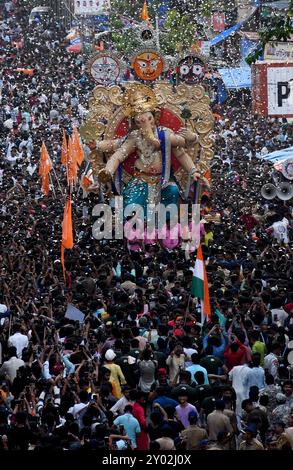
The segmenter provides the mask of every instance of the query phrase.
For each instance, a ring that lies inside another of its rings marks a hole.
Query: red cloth
[[[133,415],[138,421],[140,425],[141,431],[141,432],[137,437],[137,450],[148,450],[149,448],[149,438],[146,430],[147,426],[144,408],[138,403],[136,401],[133,405]]]
[[[251,215],[247,214],[242,216],[241,217],[241,222],[245,225],[247,230],[249,231],[253,229],[253,228],[257,223],[256,219]]]
[[[235,366],[240,365],[242,359],[246,352],[246,349],[244,345],[239,342],[238,341],[239,348],[236,352],[232,352],[229,345],[227,347],[224,353],[225,363],[229,371]]]
[[[283,309],[285,310],[285,312],[289,314],[292,309],[293,311],[293,302],[291,302],[289,303],[284,306],[283,305]]]

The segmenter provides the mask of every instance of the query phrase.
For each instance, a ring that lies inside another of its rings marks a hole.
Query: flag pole
[[[57,182],[58,187],[60,191],[62,194],[63,195],[64,195],[62,189],[61,184],[60,186],[59,178],[57,176],[54,166],[52,166],[52,168],[55,178]]]
[[[187,317],[187,315],[189,311],[189,307],[191,298],[191,294],[189,294],[189,296],[187,306],[185,311],[184,320],[184,326],[186,325]]]
[[[54,199],[56,199],[56,194],[54,186],[50,172],[49,173],[50,183],[52,187],[52,191],[54,196]]]

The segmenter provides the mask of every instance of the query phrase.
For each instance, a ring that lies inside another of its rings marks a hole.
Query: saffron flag
[[[53,166],[44,142],[42,144],[41,150],[41,154],[39,164],[39,175],[41,176],[42,180],[42,187],[41,189],[43,193],[47,196],[48,196],[49,192],[49,172],[52,170]]]
[[[199,244],[197,255],[194,268],[192,269],[193,273],[192,285],[191,290],[191,295],[201,300],[202,324],[204,321],[205,317],[210,318],[211,314],[210,300],[208,283],[206,271],[204,263],[202,251],[201,244]]]
[[[94,179],[92,175],[92,170],[91,170],[86,173],[83,173],[82,177],[81,175],[81,186],[84,192],[87,192],[88,188],[94,183]]]
[[[70,135],[68,143],[68,177],[70,185],[73,181],[76,182],[77,180],[77,167],[76,154],[76,150],[73,143],[72,137]]]
[[[73,247],[73,232],[72,221],[72,217],[71,196],[66,202],[64,210],[62,226],[62,230],[61,253],[61,262],[63,270],[64,279],[66,279],[65,274],[65,269],[64,254],[65,248],[68,249],[72,249]]]
[[[144,21],[149,21],[150,19],[148,11],[147,1],[145,0],[144,3],[141,14],[141,19]]]
[[[84,156],[84,151],[81,143],[79,137],[76,127],[73,128],[72,141],[74,150],[76,158],[76,161],[79,167],[82,163],[85,157]]]
[[[65,130],[63,130],[63,136],[61,152],[61,161],[64,166],[68,165],[68,148],[66,136]]]

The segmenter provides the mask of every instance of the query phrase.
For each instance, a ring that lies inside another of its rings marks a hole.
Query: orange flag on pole
[[[65,248],[68,249],[72,249],[74,244],[73,243],[73,235],[72,216],[71,195],[66,202],[64,210],[62,226],[62,230],[61,253],[61,262],[63,270],[63,275],[65,280],[66,279],[65,274],[65,269],[64,254]]]
[[[39,175],[41,176],[42,180],[42,187],[41,189],[43,193],[47,196],[48,196],[49,192],[49,172],[52,170],[53,166],[44,142],[42,144],[41,150],[41,154],[39,164]]]
[[[61,151],[61,163],[65,166],[66,170],[67,179],[67,183],[69,186],[69,154],[67,140],[65,130],[63,130],[63,137]]]
[[[148,8],[147,1],[145,0],[144,3],[141,14],[141,19],[144,21],[149,21],[150,19],[148,11]]]
[[[66,136],[65,130],[63,130],[63,136],[61,152],[61,161],[64,166],[68,165],[68,148]]]
[[[68,177],[70,185],[73,181],[76,182],[77,180],[77,169],[76,152],[71,135],[69,138],[68,145]]]
[[[76,127],[73,128],[72,141],[76,157],[76,161],[79,167],[82,163],[85,157],[84,156],[84,151],[82,145],[80,141],[78,132]]]

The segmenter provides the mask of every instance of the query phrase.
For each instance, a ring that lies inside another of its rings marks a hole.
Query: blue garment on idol
[[[133,178],[126,186],[123,191],[123,202],[124,208],[131,204],[137,204],[143,207],[146,216],[147,205],[149,201],[149,184],[137,178]],[[170,204],[178,204],[179,196],[179,191],[177,185],[171,184],[161,190],[161,195],[160,202],[166,206]]]
[[[142,207],[144,211],[144,215],[146,218],[148,204],[156,204],[160,203],[166,206],[170,204],[178,205],[179,199],[179,190],[175,182],[170,179],[171,175],[171,150],[170,131],[165,129],[157,129],[159,139],[161,144],[162,162],[162,174],[158,183],[149,183],[137,177],[133,177],[125,186],[122,190],[124,211],[127,206],[138,205]],[[122,165],[120,165],[116,176],[116,188],[121,195],[122,181]],[[131,215],[132,210],[130,206],[129,215]],[[157,200],[158,193],[160,195],[159,200]],[[167,220],[169,216],[169,213],[167,213]]]

